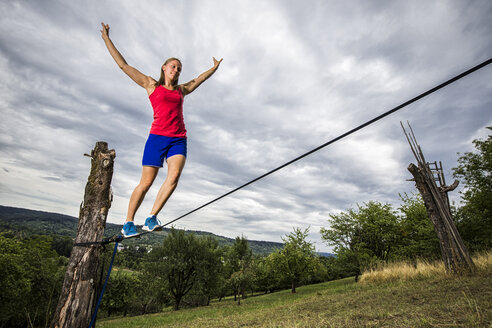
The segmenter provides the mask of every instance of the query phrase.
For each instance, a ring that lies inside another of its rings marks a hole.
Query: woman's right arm
[[[119,67],[134,81],[139,85],[146,89],[150,94],[154,88],[155,80],[149,76],[147,76],[142,73],[135,68],[127,64],[127,63],[119,51],[118,51],[109,37],[109,25],[107,24],[101,23],[102,27],[101,34],[102,32],[102,37],[111,55]]]

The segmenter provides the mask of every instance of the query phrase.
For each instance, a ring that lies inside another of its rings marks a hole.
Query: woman
[[[178,58],[170,58],[161,66],[161,75],[158,81],[149,76],[145,75],[127,63],[109,38],[109,25],[102,23],[102,37],[111,55],[121,69],[134,81],[146,90],[154,111],[154,120],[151,127],[149,136],[145,146],[142,163],[143,168],[140,181],[130,197],[126,222],[123,227],[122,232],[125,237],[137,234],[134,219],[135,214],[156,177],[165,160],[168,167],[167,176],[159,191],[149,216],[146,220],[143,229],[147,231],[151,231],[162,228],[157,216],[175,189],[185,164],[187,151],[187,139],[185,126],[183,118],[183,98],[192,92],[213,74],[218,68],[222,60],[213,59],[213,67],[192,80],[184,84],[177,84],[182,66]]]

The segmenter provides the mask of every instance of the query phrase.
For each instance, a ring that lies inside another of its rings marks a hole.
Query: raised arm
[[[212,68],[199,75],[198,77],[186,83],[181,86],[182,88],[183,95],[186,95],[192,92],[205,81],[217,70],[219,66],[223,59],[217,60],[214,57],[213,60],[214,64]]]
[[[101,34],[102,32],[102,37],[111,55],[117,64],[131,79],[144,88],[149,92],[149,88],[153,91],[155,80],[149,76],[147,76],[142,73],[135,68],[127,64],[127,63],[121,54],[117,49],[109,37],[109,25],[107,24],[101,23],[102,27]]]

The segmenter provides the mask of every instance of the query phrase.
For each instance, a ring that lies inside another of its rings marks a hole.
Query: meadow
[[[105,328],[118,327],[186,327],[190,328],[207,327],[379,327],[492,327],[492,252],[473,257],[477,267],[477,273],[460,277],[447,274],[439,263],[420,262],[416,263],[395,263],[364,273],[357,284],[352,277],[319,284],[300,287],[294,295],[287,290],[269,294],[246,297],[239,306],[231,299],[212,302],[210,306],[174,311],[166,308],[162,313],[132,317],[121,317],[98,321],[97,326]]]

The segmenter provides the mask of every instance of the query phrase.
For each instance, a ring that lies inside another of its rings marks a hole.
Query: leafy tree
[[[358,206],[358,212],[352,209],[347,212],[343,212],[339,214],[331,214],[329,220],[330,228],[321,228],[322,239],[330,246],[335,246],[335,251],[340,259],[344,259],[344,265],[348,270],[352,269],[357,279],[362,270],[373,265],[379,261],[387,261],[392,253],[396,245],[400,240],[401,235],[398,224],[398,217],[390,205],[372,201],[362,206]]]
[[[331,280],[334,278],[330,278],[331,273],[326,265],[326,263],[325,258],[321,256],[317,256],[316,258],[316,262],[317,262],[313,270],[313,272],[302,280],[302,284],[315,284]]]
[[[399,209],[401,213],[399,224],[401,232],[401,237],[399,245],[396,245],[395,254],[394,258],[403,259],[409,259],[413,260],[418,258],[435,259],[439,258],[440,252],[439,240],[435,231],[432,223],[429,218],[422,198],[420,194],[409,195],[405,194],[399,196],[403,202]]]
[[[50,321],[61,286],[63,269],[59,265],[59,256],[51,248],[51,238],[38,236],[23,240],[15,238],[7,238],[0,233],[0,281],[2,288],[0,295],[0,326],[18,327],[47,325]]]
[[[172,304],[173,300],[172,296],[170,295],[168,282],[164,277],[159,275],[160,269],[158,263],[152,263],[149,269],[149,261],[143,265],[144,269],[141,273],[137,275],[137,282],[133,287],[137,295],[131,305],[131,311],[141,315],[149,313],[153,313],[161,311],[163,307]]]
[[[25,240],[24,261],[28,267],[27,272],[31,285],[31,291],[28,300],[26,315],[31,323],[37,322],[46,324],[50,322],[50,319],[55,309],[63,279],[64,268],[59,266],[59,255],[51,248],[52,238],[45,236],[37,236]]]
[[[139,269],[141,263],[145,256],[147,252],[147,248],[145,246],[141,246],[129,245],[119,252],[115,264],[132,270]]]
[[[325,270],[326,274],[324,281],[328,281],[335,280],[347,277],[352,276],[355,270],[356,269],[352,268],[347,272],[343,270],[342,265],[347,261],[341,261],[340,256],[332,256],[328,257],[320,257],[320,261]]]
[[[162,246],[154,249],[149,255],[149,261],[146,265],[146,270],[159,279],[165,280],[169,292],[174,300],[174,309],[179,310],[182,299],[192,288],[196,280],[198,267],[199,266],[201,250],[201,243],[197,240],[193,234],[187,234],[183,231],[172,228],[168,235],[164,240]]]
[[[237,297],[241,295],[245,298],[245,290],[252,279],[250,267],[252,258],[252,251],[249,246],[247,238],[243,236],[239,237],[236,237],[235,241],[228,250],[226,256],[226,263],[225,268],[229,278],[229,284],[232,288],[234,293],[235,301],[237,300]]]
[[[26,300],[30,292],[31,285],[27,275],[22,252],[23,246],[21,242],[17,240],[4,237],[2,233],[0,236],[0,283],[2,287],[2,291],[0,294],[0,326],[4,326],[13,325],[13,322],[18,322],[24,320],[24,314],[18,309],[23,309]]]
[[[132,306],[136,300],[136,293],[138,285],[138,278],[139,274],[134,274],[122,273],[120,270],[110,276],[110,279],[102,301],[101,309],[107,312],[109,316],[116,313],[121,313],[125,316],[132,311]]]
[[[243,236],[236,238],[233,244],[230,249],[228,256],[229,263],[230,263],[233,271],[238,271],[241,267],[243,262],[250,263],[252,256],[252,251],[249,245],[247,238]]]
[[[237,293],[237,298],[235,298],[240,306],[241,296],[244,300],[245,296],[246,289],[251,285],[253,277],[253,273],[251,267],[244,262],[243,261],[240,269],[232,274],[229,280],[230,284]]]
[[[492,248],[492,143],[492,135],[488,135],[486,140],[479,139],[473,140],[476,152],[466,152],[458,158],[458,167],[453,169],[454,173],[454,177],[460,180],[464,187],[464,191],[461,192],[464,204],[458,211],[456,216],[458,230],[472,252],[473,251],[488,249]],[[489,130],[492,131],[492,127],[488,127]]]
[[[258,257],[253,260],[252,268],[253,272],[254,286],[257,291],[263,291],[265,294],[274,290],[277,286],[277,282],[275,276],[274,263],[267,257]]]
[[[209,236],[204,238],[199,238],[200,248],[199,260],[197,270],[197,276],[195,297],[200,298],[201,295],[205,300],[205,304],[209,306],[210,300],[213,296],[219,296],[219,284],[224,281],[220,279],[223,271],[222,256],[223,250],[219,248],[219,244],[217,240]],[[203,305],[198,302],[194,303],[198,305]]]
[[[70,257],[73,245],[73,239],[70,237],[55,235],[52,236],[53,239],[51,247],[54,250],[61,256],[68,258]]]
[[[319,264],[319,262],[313,244],[307,241],[306,240],[309,231],[309,227],[303,231],[299,228],[294,228],[294,231],[282,239],[284,242],[284,248],[276,252],[272,253],[271,258],[274,264],[277,275],[282,279],[289,281],[292,293],[296,293],[296,288],[302,280],[314,272]]]

